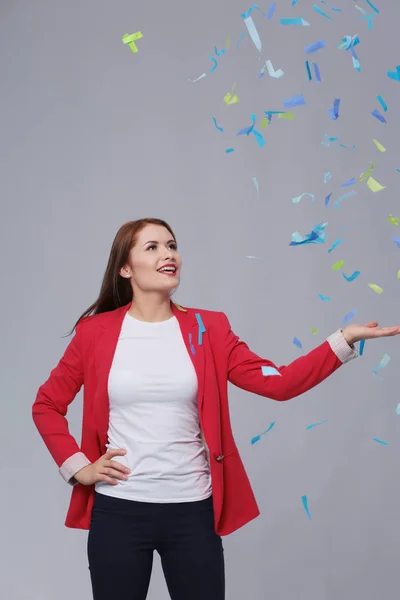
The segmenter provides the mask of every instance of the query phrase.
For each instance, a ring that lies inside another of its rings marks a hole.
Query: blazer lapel
[[[101,446],[101,454],[106,448],[109,419],[108,379],[123,321],[127,312],[131,306],[131,303],[104,314],[104,318],[99,321],[99,330],[95,340],[94,349],[94,362],[96,374],[96,385],[94,415],[95,424]],[[205,371],[205,359],[204,340],[207,333],[202,325],[200,314],[191,312],[177,304],[171,302],[171,308],[178,321],[184,342],[197,374],[198,382],[198,402],[199,414],[202,410],[203,406]]]

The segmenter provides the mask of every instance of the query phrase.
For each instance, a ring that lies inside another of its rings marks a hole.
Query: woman
[[[58,364],[38,391],[32,410],[33,419],[64,480],[72,485],[72,495],[65,526],[89,530],[87,552],[94,600],[145,600],[149,586],[154,550],[159,553],[171,600],[223,600],[225,596],[224,557],[221,536],[231,533],[259,515],[259,510],[231,431],[227,391],[228,381],[247,391],[281,401],[300,395],[318,384],[358,354],[353,345],[358,340],[399,334],[400,327],[378,329],[376,322],[349,326],[332,334],[323,344],[286,366],[279,367],[255,354],[234,334],[225,313],[182,307],[170,301],[170,296],[179,284],[182,263],[173,231],[165,221],[149,218],[125,223],[115,236],[98,300],[77,320],[75,334]],[[84,383],[84,398],[81,448],[70,433],[65,415],[68,407]]]

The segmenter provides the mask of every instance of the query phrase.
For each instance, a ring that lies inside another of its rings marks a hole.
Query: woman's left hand
[[[370,322],[365,325],[356,325],[356,324],[348,326],[342,332],[348,344],[351,345],[361,340],[382,337],[394,336],[400,334],[400,326],[378,328],[378,322]]]

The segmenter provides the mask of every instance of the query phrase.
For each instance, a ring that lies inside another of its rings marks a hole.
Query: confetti
[[[258,181],[256,177],[253,177],[252,180],[256,188],[257,192],[257,199],[259,196],[259,186]]]
[[[381,105],[385,113],[388,109],[387,105],[380,94],[379,96],[378,94],[377,98]]]
[[[298,348],[302,349],[302,347],[303,347],[301,342],[295,337],[293,339],[293,344],[295,344]]]
[[[281,374],[278,370],[273,367],[267,366],[263,366],[261,367],[262,371],[262,374],[265,376],[272,376],[270,375],[277,376],[275,375],[281,376]]]
[[[128,44],[133,53],[137,53],[138,49],[135,43],[138,39],[142,39],[143,35],[141,31],[131,34],[124,34],[122,38],[122,42],[125,44]]]
[[[212,117],[213,120],[215,125],[216,129],[222,132],[223,132],[223,128],[219,126],[218,125],[215,117]]]
[[[304,509],[308,516],[308,519],[311,520],[311,517],[308,506],[308,500],[306,495],[303,495],[301,499],[303,504]]]
[[[400,415],[400,403],[399,403],[396,408],[396,415]]]
[[[234,151],[234,148],[230,148],[225,150],[226,153],[230,153]]]
[[[317,64],[317,63],[312,62],[317,82],[321,82],[321,77],[318,65]]]
[[[301,93],[299,95],[283,100],[284,106],[285,108],[289,108],[304,105],[306,104],[304,97]]]
[[[383,368],[387,366],[391,359],[390,355],[389,355],[385,353],[382,357],[377,367],[374,368],[372,372],[373,372],[374,375],[378,375],[378,371]]]
[[[314,328],[312,328],[311,331],[312,334],[314,334],[318,333],[318,329]]]
[[[341,244],[343,240],[340,238],[339,238],[332,244],[331,248],[328,249],[328,253],[332,252],[336,247]]]
[[[333,265],[332,265],[331,269],[336,271],[337,270],[341,269],[344,265],[345,264],[343,260],[342,260],[340,261],[339,261]]]
[[[314,4],[313,7],[314,10],[323,16],[330,20],[334,20],[317,6],[319,5]]]
[[[318,294],[319,298],[323,301],[325,302],[327,301],[331,301],[331,298],[329,297],[323,296],[322,294]]]
[[[266,431],[261,434],[256,436],[252,438],[251,443],[253,445],[258,442],[261,438],[262,435],[264,435],[270,431],[275,425],[276,421],[275,421],[271,423]]]
[[[367,285],[374,291],[379,294],[381,294],[383,293],[383,289],[381,287],[376,284],[371,283]]]
[[[339,98],[335,98],[333,106],[333,109],[329,109],[328,112],[332,120],[337,120],[339,116],[339,110],[340,100]]]
[[[327,147],[333,142],[339,140],[339,138],[337,137],[328,137],[328,136],[325,132],[323,141],[321,141],[321,144]]]
[[[355,178],[351,178],[351,179],[344,183],[340,184],[342,188],[343,187],[347,187],[351,185],[354,185],[356,183],[356,179]]]
[[[224,97],[224,101],[227,105],[234,104],[239,102],[239,100],[237,96],[233,94],[233,91],[236,85],[236,83],[235,82],[232,88],[232,93],[227,93]]]
[[[324,175],[324,184],[326,184],[332,177],[332,176],[331,172],[325,172]]]
[[[375,441],[383,445],[387,446],[389,445],[388,442],[381,440],[377,438],[373,438],[374,440]]]
[[[205,77],[206,77],[206,73],[204,73],[201,75],[196,79],[195,80],[189,79],[188,80],[194,83]]]
[[[201,315],[198,313],[196,313],[195,316],[197,320],[199,328],[198,335],[198,345],[202,345],[202,334],[206,332],[206,329],[202,321]]]
[[[270,60],[267,60],[264,67],[263,68],[262,72],[264,72],[265,68],[266,67],[270,76],[277,79],[283,76],[284,74],[284,72],[280,69],[274,70],[274,69]]]
[[[375,139],[372,140],[380,152],[385,152],[386,150],[386,149],[380,142]]]
[[[267,19],[271,19],[273,17],[276,7],[276,2],[273,2],[270,7],[267,17]]]
[[[315,225],[311,233],[306,235],[304,238],[299,232],[294,232],[292,235],[292,241],[288,244],[291,246],[295,246],[310,243],[325,243],[326,233],[324,230],[327,224],[328,223],[324,223]]]
[[[278,118],[289,120],[294,120],[295,116],[294,113],[286,112],[278,115]]]
[[[370,188],[372,192],[377,192],[382,190],[385,189],[386,186],[382,186],[379,182],[372,177],[370,177],[372,176],[368,177],[367,182],[368,187]]]
[[[281,18],[280,20],[280,24],[283,25],[298,25],[309,26],[310,24],[303,18]]]
[[[327,207],[329,205],[330,199],[332,195],[332,192],[326,196],[325,201],[325,206]]]
[[[394,237],[393,240],[400,249],[400,238]]]
[[[217,68],[218,64],[216,60],[213,56],[208,56],[209,59],[215,63],[213,67],[211,68],[209,72],[213,72]]]
[[[194,346],[192,342],[192,335],[193,334],[189,333],[189,342],[192,354],[196,355],[196,351]]]
[[[324,40],[320,40],[318,41],[305,47],[304,49],[307,54],[310,54],[319,50],[326,47],[326,44]]]
[[[355,316],[356,316],[357,312],[355,309],[347,313],[343,319],[343,323],[345,324]]]
[[[348,277],[343,273],[342,272],[342,276],[349,282],[351,282],[353,281],[360,275],[360,271],[355,271],[352,275]]]
[[[311,424],[305,427],[306,430],[310,430],[320,425],[324,424],[328,422],[328,420],[325,420],[323,421]]]
[[[380,112],[379,110],[375,109],[375,110],[371,112],[372,117],[373,116],[383,123],[387,123],[386,119],[384,117]]]
[[[393,80],[398,81],[400,82],[400,65],[398,65],[396,66],[396,70],[395,72],[391,71],[388,71],[387,74],[388,77]]]
[[[393,217],[390,213],[388,217],[390,223],[393,225],[398,226],[400,221],[400,219],[396,217]]]
[[[362,341],[361,339],[359,350],[359,355],[362,356],[364,351],[364,348],[366,340],[364,338]]]
[[[371,160],[371,165],[367,171],[368,172],[363,173],[359,176],[358,181],[360,182],[364,180],[369,178],[371,174],[374,169],[374,164]]]
[[[299,197],[293,198],[292,199],[292,203],[296,204],[300,202],[303,196],[310,196],[312,200],[313,204],[314,203],[315,199],[314,195],[310,193],[304,192],[306,193],[302,193]]]
[[[312,80],[312,76],[309,64],[309,61],[307,60],[306,59],[305,63],[308,76],[308,79],[311,80]]]

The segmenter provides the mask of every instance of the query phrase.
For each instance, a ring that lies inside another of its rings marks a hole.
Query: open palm
[[[358,341],[375,338],[393,336],[400,334],[400,326],[387,327],[379,328],[377,322],[370,322],[364,325],[359,325],[355,324],[348,326],[343,330],[343,334],[346,340],[350,345]]]

